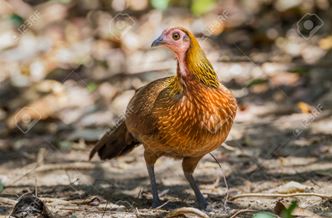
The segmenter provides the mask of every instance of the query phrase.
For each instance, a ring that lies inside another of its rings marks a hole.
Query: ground
[[[246,109],[238,112],[237,118],[226,145],[221,147],[212,153],[220,164],[221,168],[211,155],[205,155],[194,174],[200,184],[202,191],[209,201],[208,214],[212,217],[227,217],[241,209],[250,209],[248,217],[257,211],[269,210],[273,211],[277,201],[290,202],[297,199],[299,208],[304,208],[324,217],[332,216],[331,200],[313,196],[282,198],[249,197],[232,200],[233,196],[243,193],[318,193],[325,194],[332,193],[331,176],[332,162],[331,136],[326,128],[332,122],[328,119],[332,113],[317,104],[311,113],[294,112],[267,101],[258,106],[251,103],[255,98],[255,93],[241,100],[241,104],[246,104]],[[151,201],[150,187],[143,157],[143,146],[139,147],[127,155],[114,160],[102,162],[96,158],[89,162],[88,156],[92,143],[84,143],[84,138],[88,141],[101,131],[94,129],[82,129],[71,135],[79,135],[79,139],[70,148],[55,146],[48,137],[22,137],[13,148],[6,148],[6,143],[2,143],[1,163],[0,171],[1,179],[7,186],[1,194],[2,198],[14,199],[26,192],[36,192],[38,197],[44,200],[52,212],[65,216],[72,215],[78,217],[162,217],[171,210],[181,207],[195,207],[194,196],[182,173],[180,161],[162,157],[156,164],[156,172],[160,195],[165,205],[159,209],[150,209]],[[13,205],[1,205],[1,214],[8,215]],[[223,174],[228,182],[228,190],[224,182]],[[21,137],[22,133],[16,132],[14,137]],[[34,128],[38,129],[43,123],[37,124]],[[275,95],[272,91],[269,95]]]

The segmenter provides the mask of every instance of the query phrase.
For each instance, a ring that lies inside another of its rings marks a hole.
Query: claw
[[[206,209],[208,205],[208,204],[205,198],[200,198],[202,199],[197,199],[197,202],[199,209],[206,210]]]
[[[156,208],[160,206],[161,204],[162,206],[162,203],[159,199],[155,200],[157,199],[153,199],[152,204],[152,208]]]

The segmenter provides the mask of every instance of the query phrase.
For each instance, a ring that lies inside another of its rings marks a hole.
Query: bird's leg
[[[195,194],[196,198],[199,208],[204,209],[206,209],[207,205],[207,202],[203,196],[196,182],[193,177],[193,172],[197,165],[199,161],[202,157],[185,157],[183,160],[182,165],[185,177],[189,183]]]
[[[144,155],[146,163],[149,176],[150,180],[152,195],[153,196],[152,207],[155,208],[161,205],[161,202],[159,198],[158,192],[155,175],[154,169],[154,165],[156,161],[159,157],[153,153],[149,152],[145,150]]]
[[[152,195],[153,196],[152,207],[155,208],[161,205],[161,202],[158,195],[157,185],[156,182],[154,170],[154,166],[148,165],[147,166],[148,172],[150,180]]]
[[[188,173],[184,172],[185,176],[194,192],[196,197],[197,203],[200,209],[206,209],[206,208],[208,204],[206,200],[201,193],[196,181],[194,179],[192,175],[192,173]]]

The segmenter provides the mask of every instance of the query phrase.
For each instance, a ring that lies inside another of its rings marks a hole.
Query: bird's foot
[[[152,208],[156,208],[160,206],[161,204],[162,206],[162,201],[161,203],[160,199],[153,199],[152,204]]]
[[[199,198],[198,197],[197,202],[199,209],[203,210],[207,210],[206,209],[208,205],[208,203],[205,198],[201,197],[203,198]]]

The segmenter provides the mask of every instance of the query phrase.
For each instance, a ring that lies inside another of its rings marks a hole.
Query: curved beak
[[[154,47],[164,44],[163,37],[163,35],[160,35],[159,37],[152,42],[151,47]]]

